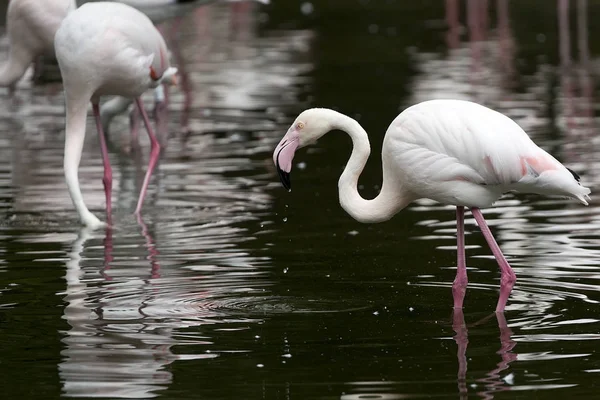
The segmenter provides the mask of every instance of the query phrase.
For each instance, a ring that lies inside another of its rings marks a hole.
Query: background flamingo
[[[464,241],[464,207],[469,207],[499,265],[501,272],[501,289],[496,311],[502,312],[517,277],[503,255],[483,217],[480,208],[489,207],[507,191],[515,191],[571,197],[586,205],[591,190],[580,185],[578,175],[566,168],[553,157],[534,144],[524,131],[510,118],[478,104],[460,100],[433,100],[420,103],[405,110],[391,124],[384,139],[382,152],[383,180],[381,191],[375,199],[365,201],[357,191],[357,182],[370,153],[370,146],[367,134],[357,121],[336,111],[325,109],[309,109],[300,114],[274,151],[273,158],[284,187],[291,189],[289,174],[296,149],[312,143],[331,130],[338,129],[347,132],[353,141],[353,151],[338,183],[340,204],[351,216],[360,222],[369,223],[386,221],[414,200],[425,198],[456,206],[457,226],[457,275],[453,284],[454,308],[462,308],[467,282]]]
[[[7,86],[13,89],[15,84],[25,73],[31,63],[40,56],[49,55],[54,57],[54,36],[65,16],[76,8],[75,0],[11,0],[9,4],[6,17],[7,31],[10,49],[8,62],[0,70],[0,86]]]
[[[144,121],[151,143],[150,159],[135,212],[140,212],[150,178],[159,156],[160,147],[139,96],[148,89],[156,87],[176,72],[175,68],[170,67],[167,48],[163,38],[147,16],[131,7],[123,4],[106,2],[86,3],[66,17],[55,36],[56,54],[63,78],[66,101],[66,133],[64,163],[65,176],[70,195],[83,224],[93,227],[105,225],[87,209],[82,196],[78,178],[78,170],[85,134],[88,101],[91,101],[98,131],[103,159],[107,217],[110,223],[111,212],[112,171],[110,166],[106,144],[99,113],[99,99],[101,95],[117,95],[134,98]]]

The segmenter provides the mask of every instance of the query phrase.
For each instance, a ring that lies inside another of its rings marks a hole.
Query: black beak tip
[[[285,189],[290,190],[291,190],[291,186],[290,173],[286,172],[279,168],[277,168],[278,174],[281,182]]]

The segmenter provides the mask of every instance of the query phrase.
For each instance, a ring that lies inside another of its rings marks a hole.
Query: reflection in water
[[[67,263],[65,307],[64,317],[71,327],[62,340],[66,347],[61,353],[64,361],[58,366],[63,385],[64,395],[71,397],[81,397],[149,398],[155,396],[154,391],[166,387],[172,380],[172,374],[163,368],[178,358],[172,354],[170,349],[174,341],[171,336],[172,328],[147,320],[143,310],[146,302],[151,298],[151,290],[140,296],[139,304],[131,304],[129,309],[122,306],[111,310],[111,302],[103,299],[91,299],[89,293],[91,289],[86,282],[86,272],[82,267],[85,244],[92,236],[92,232],[83,227],[74,243]],[[112,248],[112,230],[107,228],[105,244],[107,248]],[[107,314],[109,310],[115,312]]]
[[[512,351],[517,343],[511,338],[513,333],[507,324],[504,313],[494,313],[496,318],[500,334],[500,349],[495,353],[500,356],[500,360],[494,369],[486,373],[486,377],[477,379],[478,384],[482,385],[485,390],[478,390],[477,393],[481,398],[488,399],[494,399],[494,393],[503,391],[510,390],[510,385],[513,385],[514,374],[505,371],[509,368],[509,364],[517,359],[518,355]],[[452,328],[455,333],[454,340],[457,345],[457,351],[458,369],[457,378],[459,398],[464,399],[468,399],[468,388],[466,376],[468,365],[468,361],[467,353],[469,340],[468,337],[468,329],[464,317],[463,310],[454,308],[453,313]],[[480,321],[473,324],[474,329],[487,321],[493,316],[489,316]]]
[[[302,209],[270,188],[277,184],[269,154],[302,103],[299,97],[321,101],[345,96],[375,114],[379,111],[362,89],[375,83],[364,63],[374,49],[360,43],[388,43],[359,28],[373,2],[361,2],[360,19],[349,5],[336,23],[356,22],[335,33],[335,51],[323,52],[332,32],[328,10],[315,3],[309,31],[286,28],[305,23],[284,12],[285,2],[273,2],[273,13],[260,14],[256,3],[152,7],[152,12],[186,78],[169,93],[170,108],[159,112],[161,130],[171,133],[142,219],[132,217],[148,148],[142,135],[142,151],[126,155],[117,141],[129,138],[129,121],[125,115],[114,120],[111,155],[115,171],[115,227],[104,232],[80,231],[65,188],[62,167],[64,116],[62,86],[55,84],[34,87],[26,78],[20,84],[18,105],[0,95],[0,204],[4,213],[0,231],[0,347],[4,353],[0,371],[7,382],[2,393],[12,398],[28,398],[6,390],[29,386],[33,375],[40,387],[55,386],[55,396],[166,398],[372,398],[457,397],[506,398],[565,394],[583,398],[596,396],[600,287],[599,206],[581,207],[561,200],[509,194],[485,213],[499,242],[519,276],[505,315],[486,315],[498,295],[497,270],[480,235],[468,235],[470,288],[464,315],[458,310],[449,322],[448,298],[455,258],[453,209],[423,201],[413,206],[401,219],[363,229],[334,207],[336,192],[316,178],[302,200],[316,207],[300,219]],[[598,13],[585,1],[555,1],[545,15],[552,22],[541,32],[529,27],[524,2],[448,0],[437,5],[410,5],[437,19],[446,11],[447,32],[444,52],[425,42],[409,54],[420,74],[398,80],[410,88],[402,106],[434,97],[455,97],[479,101],[509,115],[525,128],[535,141],[581,174],[585,183],[595,187],[600,175],[595,129],[594,62],[588,25]],[[89,205],[103,209],[102,168],[95,135],[88,137],[80,173]],[[330,59],[342,55],[359,60],[360,66],[344,68],[344,76],[358,85],[330,85],[341,64]],[[404,44],[424,22],[393,18]],[[318,174],[331,172],[316,166],[332,153],[307,154],[305,168]],[[397,58],[380,58],[384,66],[405,66],[404,52]],[[398,91],[377,94],[392,104],[398,101]],[[284,23],[267,21],[257,35],[257,19],[280,18]],[[433,258],[430,244],[407,240],[436,240]],[[405,7],[403,2],[385,2],[387,7]],[[6,39],[0,39],[0,53],[5,55]],[[283,213],[290,218],[282,230]]]

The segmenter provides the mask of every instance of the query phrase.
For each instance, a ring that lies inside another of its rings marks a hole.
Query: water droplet
[[[261,337],[259,335],[255,335],[255,339],[259,339]]]
[[[257,364],[256,366],[259,368],[263,368],[264,366],[264,364]]]
[[[264,224],[260,224],[260,228],[264,228]]]
[[[380,312],[376,311],[372,313],[374,314],[373,315],[377,316],[380,314],[378,313]]]
[[[301,170],[304,170],[305,169],[307,165],[306,162],[300,162],[297,164],[297,168]]]
[[[289,269],[286,267],[283,269],[283,272],[284,274],[288,272]]]
[[[291,354],[287,353],[288,354],[283,354],[282,357],[289,358],[293,357],[292,356]]]
[[[287,222],[288,218],[286,217],[285,216],[282,220],[283,222]]]
[[[352,236],[356,236],[359,232],[356,230],[352,230],[354,231],[349,231],[348,234]]]
[[[409,307],[409,311],[412,311],[410,312],[414,311],[414,308],[413,307]]]
[[[511,373],[507,375],[506,375],[503,379],[507,384],[512,385],[514,384],[514,375],[515,374]]]

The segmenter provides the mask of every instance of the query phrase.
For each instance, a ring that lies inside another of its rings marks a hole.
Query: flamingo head
[[[329,114],[331,110],[316,108],[306,110],[299,115],[290,127],[275,149],[273,156],[273,160],[277,169],[281,181],[283,185],[287,190],[291,190],[290,174],[292,167],[292,162],[297,149],[304,147],[315,142],[331,129]]]
[[[165,70],[160,80],[160,83],[172,86],[177,86],[178,84],[178,69],[174,67],[170,67]]]

